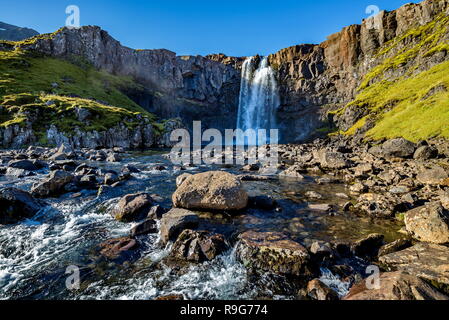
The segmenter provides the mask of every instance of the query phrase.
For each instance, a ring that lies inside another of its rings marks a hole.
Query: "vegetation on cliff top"
[[[15,124],[24,125],[27,121],[32,123],[37,135],[45,135],[46,128],[53,123],[59,130],[68,134],[72,133],[75,127],[88,131],[102,131],[121,123],[132,128],[140,122],[149,122],[154,124],[155,116],[147,112],[128,97],[124,92],[143,89],[130,78],[115,76],[105,72],[97,70],[79,57],[71,57],[66,60],[58,59],[23,51],[17,48],[12,50],[0,51],[0,126],[5,127]],[[84,121],[79,121],[77,114],[78,109],[83,109],[89,113],[89,117]]]
[[[425,139],[436,136],[449,137],[449,71],[449,60],[417,74],[421,62],[440,52],[449,52],[448,36],[449,32],[449,16],[441,15],[426,25],[411,29],[403,35],[392,40],[384,45],[379,51],[376,58],[381,59],[385,57],[378,66],[372,69],[364,78],[359,88],[359,93],[353,101],[343,108],[333,113],[338,116],[342,115],[347,107],[354,106],[368,109],[369,113],[344,133],[350,135],[354,134],[369,122],[374,122],[374,126],[366,132],[366,137],[374,139],[401,137],[414,141]],[[398,68],[403,68],[402,77],[395,78],[386,72]]]

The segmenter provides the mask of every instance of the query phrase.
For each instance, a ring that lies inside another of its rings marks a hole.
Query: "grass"
[[[402,78],[395,81],[382,81],[371,86],[361,92],[351,104],[368,106],[370,113],[369,117],[373,117],[377,119],[375,127],[367,131],[367,137],[374,139],[402,137],[415,142],[424,139],[435,136],[449,137],[449,92],[443,89],[437,90],[432,94],[435,88],[449,88],[449,60],[415,76],[407,78]],[[345,133],[352,134],[363,125],[366,118],[363,118]]]
[[[376,54],[377,59],[387,56],[395,47],[399,52],[391,57],[386,57],[380,64],[372,69],[364,78],[359,88],[360,91],[366,88],[375,80],[383,77],[388,70],[400,68],[416,58],[422,52],[424,56],[433,54],[438,51],[446,51],[448,47],[447,43],[440,43],[448,32],[449,22],[449,17],[445,15],[439,15],[437,18],[425,25],[411,29],[403,35],[395,38],[384,45],[382,49]],[[397,49],[402,45],[412,42],[416,43],[411,46],[406,45],[401,49]]]
[[[81,58],[77,57],[70,57],[66,60],[58,59],[22,51],[16,47],[8,51],[0,51],[0,126],[5,127],[13,125],[24,125],[28,122],[32,124],[34,130],[42,142],[46,141],[45,133],[49,126],[53,124],[61,131],[69,135],[77,128],[86,131],[103,131],[122,123],[129,128],[133,128],[144,122],[156,125],[155,131],[160,132],[164,130],[156,122],[156,117],[152,114],[147,112],[128,97],[125,92],[129,91],[144,90],[129,77],[121,77],[97,70]],[[79,121],[76,112],[78,108],[86,109],[89,113],[89,117],[84,121]],[[43,35],[47,37],[52,35]]]

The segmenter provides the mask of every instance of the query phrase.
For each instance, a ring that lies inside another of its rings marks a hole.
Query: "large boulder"
[[[146,217],[151,209],[153,202],[152,197],[147,193],[137,193],[135,194],[128,194],[121,198],[112,213],[116,220],[125,222],[129,222],[137,219]]]
[[[445,246],[429,243],[422,242],[404,250],[389,254],[379,257],[379,262],[387,271],[403,271],[438,285],[449,286],[449,248]]]
[[[421,241],[430,242],[440,244],[449,243],[449,211],[444,209],[440,202],[433,202],[409,211],[405,215],[405,220],[406,230],[415,238]]]
[[[419,168],[419,171],[416,177],[418,181],[424,184],[433,185],[439,185],[443,183],[445,179],[449,177],[446,171],[441,167],[437,165],[433,165],[433,166],[424,167]]]
[[[122,237],[120,238],[110,239],[103,242],[99,245],[100,255],[108,259],[113,260],[121,259],[122,260],[126,260],[132,257],[136,253],[135,251],[138,247],[138,243],[134,238],[130,237]]]
[[[210,171],[197,174],[187,177],[177,189],[172,197],[173,203],[175,207],[181,208],[203,210],[239,210],[245,208],[248,202],[248,196],[242,185],[241,181],[235,176],[229,173],[220,171]]]
[[[366,280],[363,280],[353,286],[344,300],[449,300],[449,297],[439,292],[433,287],[417,277],[413,275],[402,272],[389,272],[380,274],[380,288],[366,288]]]
[[[29,160],[13,160],[8,163],[8,167],[12,168],[21,169],[29,171],[34,171],[39,169],[38,166],[35,165],[35,163]]]
[[[236,253],[238,260],[242,262],[248,269],[258,271],[267,272],[275,274],[299,277],[305,281],[310,280],[312,275],[311,260],[309,253],[305,247],[298,243],[288,238],[285,234],[276,232],[263,232],[247,231],[239,235],[239,241],[237,246]]]
[[[32,186],[31,191],[32,195],[38,197],[46,197],[52,195],[54,195],[65,192],[64,190],[64,186],[73,181],[74,177],[73,174],[61,170],[57,170],[51,172],[49,177],[42,182],[37,183]]]
[[[229,249],[229,247],[223,235],[211,233],[206,231],[196,231],[187,229],[180,234],[173,246],[170,256],[174,258],[191,262],[199,263],[212,260],[217,256]]]
[[[335,291],[331,289],[318,279],[314,279],[309,282],[307,286],[307,294],[311,299],[315,300],[326,301],[339,300],[339,296],[338,295]]]
[[[39,200],[35,199],[27,192],[19,189],[13,188],[4,188],[0,190],[0,224],[12,224],[17,222],[23,219],[32,217],[43,207],[43,203]]]
[[[321,150],[312,152],[315,159],[320,165],[320,167],[324,168],[325,169],[342,169],[348,167],[349,163],[346,159],[343,153],[330,151],[325,149],[321,149]]]
[[[175,241],[181,232],[186,229],[193,229],[197,227],[199,222],[199,217],[193,212],[188,210],[182,209],[174,208],[162,216],[160,224],[160,229],[161,239],[163,243],[167,243],[169,241]]]
[[[390,139],[383,143],[382,148],[382,153],[384,157],[389,158],[409,158],[413,156],[416,148],[416,146],[414,143],[403,138],[397,138],[395,139]]]

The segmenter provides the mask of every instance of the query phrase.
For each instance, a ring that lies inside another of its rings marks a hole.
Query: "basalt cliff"
[[[82,136],[88,129],[89,135],[100,136],[112,128],[121,127],[128,147],[148,146],[168,141],[167,131],[175,127],[191,127],[193,120],[201,120],[204,128],[235,128],[238,108],[243,58],[230,57],[220,54],[205,56],[179,56],[168,50],[136,50],[125,47],[99,27],[87,26],[77,29],[63,28],[52,34],[42,35],[19,42],[1,42],[0,49],[3,81],[0,85],[2,127],[0,132],[4,147],[43,142],[57,142],[50,133],[59,132],[70,143],[80,146],[87,144],[112,146],[117,143],[107,134],[93,143]],[[448,94],[449,6],[449,0],[427,0],[417,4],[408,4],[392,12],[383,11],[357,25],[348,26],[319,45],[306,44],[289,47],[269,56],[269,63],[276,73],[281,101],[276,116],[283,142],[302,142],[328,134],[342,134],[362,139],[378,139],[402,136],[414,141],[435,136],[449,136],[447,125]],[[76,114],[83,104],[76,101],[57,101],[79,98],[98,103],[103,107],[120,107],[139,113],[148,122],[129,126],[129,122],[136,122],[131,113],[126,122],[120,121],[98,125],[97,120],[91,119],[91,127],[85,128],[83,117]],[[37,103],[48,111],[54,101],[56,106],[65,105],[65,115],[71,120],[61,125],[61,116],[39,124],[40,134],[36,134],[36,118],[42,119],[29,105]],[[28,86],[23,85],[29,78],[13,75],[12,68],[27,74],[53,68],[57,71],[53,74],[36,75],[36,81]],[[78,82],[92,78],[96,89],[84,88]],[[24,99],[13,95],[29,93],[31,87],[33,98]],[[151,132],[152,140],[148,143],[143,137]],[[163,119],[176,119],[176,126],[170,120],[168,127]],[[67,132],[71,123],[78,129]],[[64,72],[54,66],[64,64]]]

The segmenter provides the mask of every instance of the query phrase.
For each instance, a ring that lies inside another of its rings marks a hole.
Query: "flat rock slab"
[[[353,286],[344,300],[449,300],[449,297],[439,292],[424,281],[413,275],[398,271],[399,272],[393,272],[381,273],[379,281],[379,287],[375,288],[367,288],[367,284],[366,280],[363,280]]]
[[[301,277],[307,277],[311,276],[310,260],[310,256],[306,248],[297,242],[290,239],[282,233],[276,232],[262,232],[248,231],[243,233],[239,237],[239,242],[237,248],[237,257],[247,268],[260,271],[270,272],[275,274],[296,276]]]
[[[382,256],[379,259],[380,264],[389,270],[395,270],[404,271],[424,279],[438,284],[449,285],[449,248],[445,246],[428,243],[419,243],[411,247],[404,250]]]

